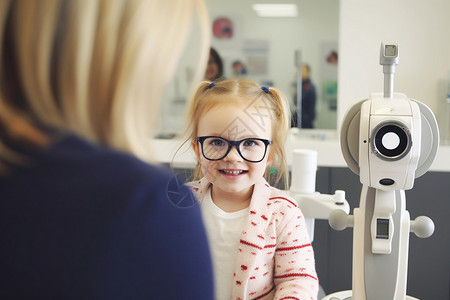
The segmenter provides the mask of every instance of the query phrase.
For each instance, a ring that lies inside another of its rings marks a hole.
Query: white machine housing
[[[430,167],[436,155],[439,144],[439,130],[434,114],[426,105],[403,94],[393,92],[393,76],[398,60],[398,45],[381,43],[380,60],[385,78],[384,94],[379,93],[371,94],[370,98],[359,102],[352,106],[346,115],[341,130],[341,147],[343,155],[350,169],[361,177],[362,188],[359,207],[354,209],[353,216],[338,210],[331,213],[329,219],[330,226],[338,231],[353,226],[352,291],[334,293],[323,299],[330,300],[343,299],[362,300],[395,300],[416,299],[406,295],[409,240],[409,233],[414,232],[418,237],[427,238],[434,232],[434,224],[430,218],[421,216],[412,221],[406,207],[405,191],[413,187],[414,179],[424,174]]]
[[[359,147],[359,156],[360,178],[361,183],[384,191],[407,190],[412,188],[419,159],[421,146],[421,117],[419,106],[405,95],[400,93],[395,93],[393,99],[384,97],[382,93],[374,93],[369,100],[362,103],[361,108]]]

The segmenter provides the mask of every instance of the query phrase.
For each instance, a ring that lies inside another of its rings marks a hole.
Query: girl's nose
[[[237,146],[232,146],[232,147],[227,155],[224,159],[226,161],[241,161],[242,159],[242,158],[239,153],[236,147]]]

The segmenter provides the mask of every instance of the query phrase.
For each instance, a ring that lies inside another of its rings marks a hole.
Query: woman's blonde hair
[[[145,159],[149,156],[148,146],[154,121],[165,86],[173,74],[194,22],[200,22],[202,32],[200,60],[197,78],[202,78],[209,50],[209,20],[203,0],[1,0],[0,5],[0,130],[0,171],[3,161],[12,161],[16,153],[6,145],[4,136],[17,137],[32,142],[39,142],[39,126],[50,126],[74,132],[94,142],[133,153]]]
[[[185,133],[186,138],[185,143],[190,142],[197,143],[198,124],[203,115],[211,109],[229,104],[248,107],[253,104],[255,108],[259,107],[265,114],[269,109],[272,129],[272,133],[269,157],[271,161],[268,170],[266,170],[265,177],[270,183],[275,185],[284,179],[284,188],[287,188],[288,182],[288,171],[284,149],[290,123],[290,115],[289,102],[282,92],[273,87],[262,87],[252,80],[236,79],[217,81],[212,84],[208,81],[201,82],[189,103],[187,122],[187,129]],[[197,180],[203,176],[199,162],[197,162],[193,180]],[[261,120],[255,119],[255,123]],[[240,103],[243,101],[247,103]]]

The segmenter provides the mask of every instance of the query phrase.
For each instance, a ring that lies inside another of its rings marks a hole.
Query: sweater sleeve
[[[319,285],[315,268],[315,263],[313,249],[307,231],[304,217],[299,208],[295,207],[286,212],[285,221],[281,224],[280,229],[277,235],[277,246],[275,256],[275,273],[274,280],[276,287],[275,300],[287,299],[316,300],[317,298]]]

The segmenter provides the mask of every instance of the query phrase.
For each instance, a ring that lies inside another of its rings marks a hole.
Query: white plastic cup
[[[290,190],[297,193],[306,194],[311,194],[315,193],[316,189],[316,183],[317,161],[318,154],[316,150],[302,149],[293,149],[293,159],[291,169],[292,178]]]

